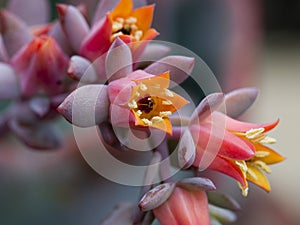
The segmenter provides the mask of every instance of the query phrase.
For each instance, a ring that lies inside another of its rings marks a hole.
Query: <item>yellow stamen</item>
[[[141,119],[144,123],[144,124],[148,126],[152,126],[152,122],[148,119],[145,118]]]
[[[251,140],[251,139],[255,139],[259,137],[264,133],[265,129],[263,128],[259,128],[255,129],[252,129],[248,130],[245,134],[247,138]]]
[[[163,100],[162,103],[164,105],[172,105],[172,101],[168,100]]]
[[[143,31],[138,28],[137,23],[138,21],[136,17],[131,16],[127,18],[117,17],[112,23],[112,30],[111,41],[114,41],[115,38],[121,35],[128,35],[134,38],[138,41],[140,41],[142,38],[144,34],[143,35]]]
[[[239,166],[239,167],[244,175],[245,178],[246,176],[246,172],[247,174],[248,168],[246,162],[243,160],[239,160],[241,161],[235,161],[236,165]]]
[[[253,162],[254,166],[255,166],[263,170],[268,173],[271,173],[271,170],[268,165],[264,162],[260,160],[257,160]]]
[[[172,112],[170,111],[163,111],[159,113],[160,115],[160,117],[168,117],[172,115]]]
[[[259,141],[260,143],[265,144],[273,144],[277,142],[276,139],[266,136],[265,138]]]
[[[250,177],[251,176],[254,180],[258,180],[258,178],[254,171],[250,168],[248,168],[247,173],[247,175],[248,173]]]
[[[162,118],[158,116],[155,116],[150,120],[154,123],[163,122],[163,119]]]
[[[132,101],[128,103],[128,106],[133,109],[138,108],[137,102],[134,100],[132,100]]]
[[[166,89],[165,88],[163,94],[169,97],[173,97],[174,96],[172,92],[170,90]]]
[[[125,20],[127,24],[135,24],[137,22],[137,18],[130,16],[132,17],[130,17]]]
[[[142,83],[140,84],[140,88],[142,91],[146,91],[148,89],[146,85]]]
[[[256,151],[255,156],[259,158],[262,158],[267,156],[271,154],[270,153],[265,151]]]
[[[239,187],[242,191],[242,195],[245,197],[247,197],[249,188],[247,187],[249,186],[244,187],[239,181],[238,183]]]
[[[138,41],[142,38],[143,34],[143,31],[139,30],[137,30],[136,32],[135,30],[134,36],[137,41]]]

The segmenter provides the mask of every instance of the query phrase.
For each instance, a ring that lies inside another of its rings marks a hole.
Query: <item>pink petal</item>
[[[19,98],[20,94],[19,80],[13,69],[7,64],[3,63],[0,62],[0,99],[15,99]]]
[[[92,83],[96,82],[98,78],[97,75],[97,74],[91,62],[84,58],[80,56],[74,55],[70,60],[70,62],[68,70],[68,75],[74,79],[80,81],[84,83]]]
[[[121,39],[118,38],[117,37],[111,46],[106,56],[106,75],[110,82],[114,80],[119,79],[125,77],[132,72],[132,57],[130,49]]]
[[[92,61],[106,53],[110,46],[111,45],[110,38],[112,31],[111,32],[112,27],[110,19],[106,16],[101,20],[94,25],[92,31],[84,39],[80,49],[80,54],[85,57]]]
[[[76,7],[70,5],[58,4],[57,6],[57,10],[62,27],[65,32],[66,36],[70,42],[71,47],[77,52],[79,52],[83,39],[88,35],[89,31],[89,27],[84,17]]]
[[[88,127],[96,125],[108,120],[109,108],[109,103],[107,90],[107,86],[103,85],[86,85],[77,89],[70,94],[57,109],[68,121],[77,126],[82,127]]]
[[[214,157],[220,155],[236,160],[245,160],[250,158],[254,155],[255,149],[253,145],[249,142],[242,139],[231,133],[226,131],[221,128],[213,130],[214,128],[208,124],[197,126],[192,126],[190,129],[193,136],[194,140],[197,144],[196,158],[194,164],[201,164],[206,158],[205,156],[209,154],[209,156]]]
[[[125,107],[114,104],[111,104],[110,109],[110,116],[111,124],[114,126],[121,127],[125,127],[127,128],[135,124],[135,118],[133,114],[129,108],[125,106]],[[127,140],[127,137],[126,138]]]
[[[146,68],[145,71],[152,74],[159,74],[163,73],[167,71],[170,71],[170,78],[173,82],[170,83],[170,88],[174,87],[178,85],[188,78],[192,71],[194,66],[194,58],[182,56],[168,56],[156,62],[155,62]]]
[[[246,186],[246,181],[242,172],[240,168],[232,161],[223,157],[219,156],[217,156],[214,161],[210,164],[209,169],[211,169],[227,175],[233,178],[238,181],[245,186]]]
[[[154,213],[156,218],[157,218],[161,225],[189,225],[193,224],[202,225],[210,225],[209,219],[208,204],[207,197],[205,192],[201,190],[193,191],[188,191],[178,187],[176,187],[174,191],[170,197],[167,202],[157,208],[154,209]]]
[[[126,77],[110,82],[108,85],[108,91],[110,102],[113,104],[120,105],[124,105],[128,103],[131,96],[132,91],[132,87],[136,85],[135,83]]]
[[[225,95],[226,111],[226,113],[229,117],[236,118],[243,114],[254,102],[256,100],[258,93],[258,89],[256,88],[252,88],[248,87],[250,88],[245,88],[237,89]]]
[[[199,123],[204,121],[211,113],[219,108],[224,102],[224,94],[222,93],[214,93],[207,96],[202,100],[194,111],[191,118],[190,124],[191,124],[195,125],[196,123],[199,124]]]
[[[9,0],[7,8],[13,13],[23,19],[27,24],[28,25],[32,25],[43,24],[49,21],[50,17],[50,8],[49,1],[47,0],[25,0],[27,1],[21,0]]]
[[[227,116],[220,112],[214,112],[213,115],[216,121],[217,120],[226,120],[226,126],[225,128],[230,131],[241,132],[246,132],[250,130],[251,129],[264,128],[266,132],[276,127],[279,122],[279,119],[273,122],[264,124],[257,124],[244,122],[233,119]]]
[[[11,62],[14,68],[20,76],[22,93],[27,96],[30,96],[38,92],[42,87],[46,92],[47,94],[52,95],[59,94],[63,89],[62,80],[62,76],[66,74],[68,62],[68,58],[61,50],[53,38],[45,36],[40,36],[42,37],[37,37],[31,42],[19,51],[13,58]]]
[[[1,10],[0,13],[0,29],[5,46],[9,57],[11,57],[25,45],[30,42],[33,38],[33,37],[25,23],[20,19],[13,14],[5,10]]]

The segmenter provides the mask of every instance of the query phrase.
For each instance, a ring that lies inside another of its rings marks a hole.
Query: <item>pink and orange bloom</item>
[[[278,120],[272,123],[266,124],[255,124],[238,121],[224,114],[213,109],[213,112],[207,113],[207,111],[201,113],[197,115],[199,120],[198,124],[190,123],[189,130],[196,147],[193,166],[201,168],[202,162],[208,153],[212,155],[211,162],[208,166],[208,169],[215,170],[230,176],[237,180],[243,192],[243,196],[248,194],[248,180],[267,191],[270,191],[270,186],[263,172],[271,173],[268,165],[280,162],[285,158],[264,144],[274,144],[276,140],[267,136],[267,132],[271,130],[278,124]],[[224,100],[220,95],[214,99],[219,99],[214,104],[219,105]],[[226,95],[225,97],[225,105],[226,103]],[[204,100],[203,102],[208,102]]]
[[[133,10],[133,4],[132,0],[120,0],[120,2],[112,9],[104,13],[105,7],[105,0],[102,4],[100,3],[93,21],[92,27],[90,29],[83,15],[75,7],[61,4],[57,5],[57,7],[61,23],[66,35],[70,42],[74,50],[82,56],[92,61],[93,61],[107,52],[116,37],[118,37],[127,44],[130,44],[134,59],[137,59],[141,54],[146,46],[146,41],[151,40],[157,36],[158,32],[154,29],[150,28],[152,21],[154,5],[144,6]]]
[[[189,102],[185,99],[172,91],[168,90],[170,79],[168,72],[154,76],[141,70],[137,70],[130,74],[126,77],[118,80],[112,81],[108,86],[108,92],[112,106],[111,117],[113,125],[127,125],[131,124],[135,126],[156,128],[164,131],[172,135],[172,125],[169,118],[173,113]]]

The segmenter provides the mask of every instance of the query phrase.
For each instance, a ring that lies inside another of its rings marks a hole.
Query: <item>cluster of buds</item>
[[[159,164],[155,171],[151,165],[145,176],[146,184],[142,191],[141,200],[136,204],[122,204],[102,223],[105,224],[152,224],[155,218],[163,225],[180,225],[196,224],[203,225],[227,223],[235,220],[234,211],[240,208],[236,202],[229,197],[214,191],[216,187],[211,180],[199,176],[203,170],[214,170],[229,176],[236,180],[245,197],[248,193],[248,181],[257,185],[265,190],[270,192],[270,185],[264,173],[271,173],[269,165],[283,161],[283,157],[266,145],[276,143],[275,139],[267,136],[267,132],[274,128],[279,121],[267,124],[255,124],[243,122],[236,119],[251,106],[257,96],[257,89],[251,88],[239,89],[226,94],[216,93],[206,96],[191,113],[189,118],[180,118],[176,113],[190,103],[187,99],[178,94],[173,88],[179,85],[189,77],[193,70],[194,58],[176,55],[163,56],[168,52],[165,46],[152,46],[148,42],[157,36],[158,32],[151,27],[154,5],[146,5],[143,0],[135,1],[140,7],[136,8],[132,0],[101,0],[92,19],[88,20],[87,11],[82,5],[77,6],[57,4],[58,19],[51,23],[47,22],[46,14],[29,15],[30,11],[21,13],[21,1],[11,0],[7,10],[1,10],[0,15],[0,99],[12,102],[0,115],[0,134],[5,134],[9,130],[30,147],[38,149],[49,149],[58,148],[62,143],[59,131],[54,126],[54,120],[61,115],[75,126],[84,127],[96,126],[101,140],[105,147],[118,151],[131,148],[120,141],[113,128],[118,127],[146,136],[153,131],[158,131],[163,136],[161,143],[154,143],[153,152],[153,161]],[[168,160],[170,151],[177,151],[177,168],[193,171],[195,176],[175,181],[169,173],[170,164],[162,166],[159,162]],[[140,58],[148,54],[155,55],[156,61],[145,64],[138,63]],[[174,150],[166,143],[173,138],[178,142],[178,147]],[[161,184],[155,186],[152,180],[157,174],[161,174]],[[46,1],[41,1],[41,8],[46,10],[47,6]]]

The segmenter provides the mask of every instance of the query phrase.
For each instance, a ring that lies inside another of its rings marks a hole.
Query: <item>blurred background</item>
[[[272,188],[271,193],[267,194],[262,190],[252,186],[248,197],[243,199],[234,181],[226,178],[221,178],[227,185],[224,191],[234,195],[243,207],[235,224],[244,225],[262,224],[267,225],[292,225],[300,224],[300,203],[298,195],[300,189],[299,164],[300,151],[297,142],[299,137],[300,87],[300,0],[285,1],[257,0],[166,0],[160,1],[156,0],[156,7],[153,26],[161,33],[158,39],[177,43],[190,49],[203,59],[213,71],[225,92],[241,87],[256,86],[261,90],[258,100],[242,119],[254,122],[268,122],[280,118],[280,124],[270,135],[279,141],[273,147],[288,159],[282,163],[271,167],[273,173],[269,176]],[[28,224],[63,224],[90,225],[99,224],[117,202],[123,200],[137,200],[139,189],[115,184],[105,180],[89,168],[76,147],[72,135],[67,132],[65,136],[65,147],[51,152],[41,152],[29,149],[10,136],[0,139],[0,224],[11,225]],[[87,4],[91,13],[97,4],[96,0],[83,1]],[[93,148],[93,141],[87,139],[87,148]],[[62,125],[68,131],[71,126],[61,120]],[[48,1],[53,9],[56,2],[62,1]],[[1,7],[5,7],[6,1],[0,0]],[[72,1],[75,5],[81,1]],[[51,18],[55,18],[54,10]]]

